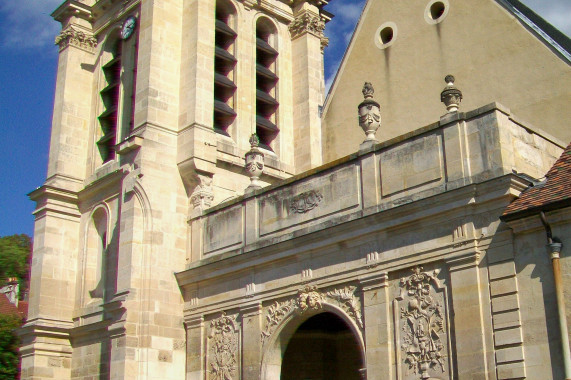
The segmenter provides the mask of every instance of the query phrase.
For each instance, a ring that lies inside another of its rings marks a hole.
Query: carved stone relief
[[[207,175],[197,174],[197,184],[193,192],[190,197],[190,200],[194,208],[204,210],[210,207],[214,198],[214,193],[212,189],[212,183],[213,179],[212,176]]]
[[[319,15],[308,13],[304,13],[295,18],[295,20],[290,24],[289,28],[291,35],[292,40],[307,33],[311,33],[321,38],[324,37],[323,32],[325,28],[325,22],[321,19]]]
[[[412,267],[413,275],[401,278],[399,284],[399,294],[396,298],[394,304],[397,359],[405,368],[403,379],[448,379],[450,375],[449,361],[448,322],[445,304],[446,300],[446,291],[440,287],[437,277],[437,272],[432,273],[424,272],[421,266]]]
[[[229,316],[222,312],[222,316],[211,321],[209,328],[208,340],[209,346],[207,358],[207,365],[208,379],[219,380],[231,380],[239,378],[239,326],[237,320],[237,315]]]
[[[289,208],[292,213],[298,213],[302,214],[307,212],[315,208],[319,205],[323,198],[322,194],[318,191],[312,190],[300,194],[292,198],[289,203]]]
[[[65,48],[70,45],[78,47],[93,53],[95,47],[97,46],[97,39],[89,35],[70,26],[64,30],[61,31],[59,35],[55,39],[55,44],[59,46],[61,51]]]
[[[348,286],[341,288],[335,288],[323,293],[318,290],[316,286],[307,286],[297,292],[296,296],[281,302],[275,301],[267,310],[265,318],[265,327],[261,334],[261,338],[263,345],[269,336],[271,336],[275,329],[283,320],[289,314],[295,312],[302,314],[309,310],[318,310],[323,308],[323,304],[327,303],[341,307],[355,322],[362,330],[364,326],[362,316],[360,299],[355,294],[358,287]]]

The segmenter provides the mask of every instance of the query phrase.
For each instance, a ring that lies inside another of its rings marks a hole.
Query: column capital
[[[55,40],[55,44],[59,46],[59,50],[61,51],[70,46],[73,46],[85,51],[93,54],[97,45],[97,39],[90,33],[77,26],[70,25],[65,28],[56,36]]]

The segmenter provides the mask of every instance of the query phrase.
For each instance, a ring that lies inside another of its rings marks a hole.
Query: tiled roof
[[[0,314],[16,315],[20,315],[20,313],[18,309],[15,305],[11,303],[4,293],[0,293]]]
[[[541,211],[547,211],[571,205],[571,144],[569,144],[560,157],[546,175],[546,180],[542,183],[538,185],[532,186],[522,192],[519,198],[514,201],[507,207],[502,216],[503,220],[512,220],[534,213]]]

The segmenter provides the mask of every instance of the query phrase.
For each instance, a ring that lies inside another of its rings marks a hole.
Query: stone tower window
[[[277,31],[273,23],[264,17],[257,20],[256,31],[256,133],[260,140],[260,146],[271,151],[271,143],[275,138],[279,132],[276,122],[276,115],[279,104],[276,98],[278,77],[276,73],[276,68],[278,53],[276,49],[276,41]]]
[[[235,42],[237,34],[232,27],[235,14],[235,10],[231,5],[224,1],[217,1],[216,6],[215,35],[215,67],[214,90],[214,130],[218,133],[229,136],[228,129],[233,122],[236,116],[234,108],[234,95],[236,90],[236,86],[234,82],[235,74],[235,68],[237,61],[234,54]]]
[[[103,88],[100,92],[103,109],[98,118],[101,129],[101,136],[97,141],[97,146],[103,163],[111,161],[115,158],[115,146],[120,139],[126,138],[134,127],[135,94],[138,51],[138,35],[136,32],[129,40],[123,40],[115,35],[107,41],[102,57],[102,72]]]
[[[110,51],[111,57],[102,67],[105,81],[107,85],[99,92],[103,103],[104,110],[99,116],[99,120],[102,132],[102,137],[96,142],[103,162],[112,161],[115,156],[115,152],[114,148],[116,140],[121,78],[121,65],[122,45],[121,40],[117,39],[111,45]]]

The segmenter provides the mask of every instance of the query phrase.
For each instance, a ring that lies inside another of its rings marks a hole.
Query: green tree
[[[32,245],[30,237],[24,234],[19,234],[1,237],[0,238],[0,286],[5,282],[7,278],[14,277],[19,278],[20,288],[20,294],[24,294],[27,287],[26,283],[28,276],[30,254]]]
[[[12,380],[17,378],[18,370],[18,356],[17,351],[19,342],[17,337],[14,332],[22,323],[20,317],[13,315],[0,315],[0,380]]]

